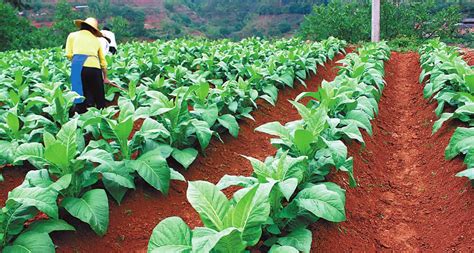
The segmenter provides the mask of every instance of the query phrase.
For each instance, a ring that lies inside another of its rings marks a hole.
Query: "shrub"
[[[284,34],[290,31],[291,31],[292,27],[291,26],[288,22],[285,21],[278,24],[278,29],[281,34]]]
[[[381,37],[385,40],[390,40],[399,37],[415,37],[421,40],[436,37],[444,39],[454,36],[457,32],[457,24],[461,19],[461,10],[456,4],[445,8],[438,8],[434,1],[412,1],[398,5],[388,1],[383,1],[381,8]],[[300,34],[304,37],[310,39],[323,39],[333,36],[352,42],[366,41],[370,39],[370,35],[371,5],[367,2],[348,2],[334,1],[326,5],[318,5],[314,7],[310,15],[306,16],[304,21],[300,27]]]

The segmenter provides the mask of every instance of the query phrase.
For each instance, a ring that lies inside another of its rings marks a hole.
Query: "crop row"
[[[253,168],[253,174],[249,176],[236,176],[226,175],[215,185],[205,181],[188,182],[187,199],[199,215],[205,227],[196,227],[192,231],[180,217],[170,217],[160,222],[155,228],[151,236],[148,248],[148,252],[243,252],[249,247],[257,247],[263,252],[310,252],[312,237],[312,232],[306,227],[320,219],[336,222],[345,221],[345,191],[335,183],[326,182],[325,178],[333,168],[349,173],[350,186],[357,186],[353,173],[353,162],[343,141],[351,139],[364,143],[360,129],[364,129],[371,135],[372,130],[370,121],[378,114],[378,104],[384,85],[384,61],[389,59],[390,51],[385,43],[364,45],[355,53],[350,53],[341,62],[343,66],[335,80],[331,82],[324,81],[318,91],[303,93],[291,102],[300,114],[301,119],[282,125],[278,122],[270,122],[255,129],[277,137],[270,141],[278,150],[274,156],[268,157],[263,161],[246,156]],[[222,191],[231,186],[240,187],[229,201]],[[311,100],[305,105],[297,101],[307,96]]]
[[[9,193],[5,206],[0,213],[0,245],[6,253],[26,249],[30,251],[54,252],[54,245],[48,234],[53,231],[75,229],[59,218],[59,207],[87,224],[100,236],[106,233],[109,221],[107,191],[119,204],[128,190],[134,189],[137,176],[166,195],[171,180],[185,180],[181,174],[168,165],[171,158],[187,169],[198,155],[197,145],[204,151],[213,136],[218,137],[224,128],[236,137],[239,130],[237,119],[249,116],[259,98],[275,103],[279,88],[293,85],[294,80],[303,81],[311,72],[315,73],[317,64],[322,64],[344,48],[345,42],[333,39],[317,43],[305,44],[298,40],[281,40],[273,43],[255,38],[241,42],[181,40],[140,44],[136,43],[125,45],[122,52],[115,58],[109,58],[111,79],[127,90],[109,89],[109,98],[114,100],[116,91],[121,93],[113,106],[100,110],[92,108],[83,115],[69,115],[69,109],[77,95],[67,87],[68,64],[64,62],[60,49],[1,53],[0,94],[0,160],[4,165],[31,166],[37,169],[28,172],[23,183]],[[100,180],[105,189],[97,188]]]
[[[420,49],[420,60],[423,71],[420,77],[420,84],[426,80],[424,91],[424,97],[427,99],[435,99],[438,103],[435,113],[440,118],[433,124],[433,134],[437,132],[445,122],[452,119],[456,119],[466,123],[470,126],[474,126],[474,68],[469,66],[461,57],[458,48],[448,46],[438,40],[432,40]],[[457,176],[469,178],[474,183],[474,127],[458,127],[455,131],[445,151],[446,159],[450,160],[461,154],[465,155],[464,161],[467,166],[467,169],[458,173]],[[446,106],[453,108],[455,112],[443,112]]]

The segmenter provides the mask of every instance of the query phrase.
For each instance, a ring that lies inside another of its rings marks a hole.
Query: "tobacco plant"
[[[313,93],[303,93],[297,98],[312,97],[306,106],[296,101],[289,101],[296,107],[302,119],[284,124],[273,122],[261,126],[255,130],[278,136],[270,141],[278,150],[275,156],[270,156],[263,162],[255,158],[247,157],[253,168],[252,176],[224,176],[214,189],[210,183],[203,183],[209,186],[201,191],[211,196],[210,200],[197,202],[194,198],[190,200],[192,183],[188,189],[188,199],[201,216],[205,226],[214,225],[220,232],[223,228],[230,229],[223,220],[224,227],[215,225],[219,221],[225,216],[221,208],[202,208],[218,199],[226,198],[216,190],[235,186],[242,187],[234,194],[234,198],[259,187],[265,186],[269,210],[261,219],[265,223],[260,223],[262,231],[258,231],[258,235],[252,243],[245,243],[245,238],[236,236],[232,241],[233,248],[224,248],[220,243],[226,243],[231,238],[226,238],[224,242],[220,241],[221,237],[207,239],[209,247],[203,247],[200,243],[201,238],[200,227],[192,232],[179,217],[174,217],[163,220],[154,230],[149,245],[149,252],[168,250],[184,252],[242,252],[262,239],[263,243],[258,246],[260,250],[271,252],[309,252],[311,248],[312,232],[306,228],[320,218],[335,222],[345,221],[345,191],[335,183],[325,182],[325,176],[335,167],[350,173],[350,186],[355,186],[352,165],[352,158],[347,158],[347,148],[340,138],[345,137],[363,142],[359,127],[371,132],[370,121],[376,114],[378,110],[377,104],[384,86],[383,75],[383,61],[389,58],[389,50],[384,43],[367,45],[359,50],[359,55],[350,54],[343,62],[343,66],[338,78],[332,83],[325,82],[320,91]],[[212,211],[213,218],[202,214],[202,211]],[[171,238],[175,233],[181,236]],[[234,213],[239,209],[233,208]]]
[[[423,70],[420,76],[420,84],[426,80],[424,88],[424,96],[428,99],[437,99],[438,105],[435,111],[439,118],[433,125],[433,134],[437,132],[447,120],[457,119],[472,126],[474,122],[472,117],[474,114],[474,68],[468,65],[460,56],[457,48],[448,46],[438,40],[433,40],[424,45],[420,50],[420,58],[421,66]],[[455,131],[445,152],[446,159],[450,160],[462,153],[465,155],[465,163],[468,168],[456,175],[460,177],[466,177],[474,183],[474,176],[470,141],[473,134],[470,128],[459,127]],[[443,112],[446,105],[454,107],[454,112]]]
[[[92,172],[93,165],[80,158],[84,150],[84,138],[80,129],[77,128],[77,120],[72,120],[65,124],[55,136],[45,131],[43,137],[43,144],[39,143],[26,143],[19,146],[16,151],[16,157],[15,161],[27,160],[37,168],[40,176],[37,180],[30,180],[26,178],[24,184],[33,187],[47,188],[51,185],[56,185],[54,189],[61,195],[60,206],[64,208],[73,216],[84,222],[88,223],[95,232],[100,235],[104,235],[107,230],[109,220],[108,209],[108,199],[104,189],[95,189],[89,190],[89,188],[99,180],[98,176]],[[57,218],[57,212],[56,197],[48,203],[51,209],[41,210],[52,218]],[[41,199],[41,195],[34,198]],[[55,210],[54,212],[47,210]]]

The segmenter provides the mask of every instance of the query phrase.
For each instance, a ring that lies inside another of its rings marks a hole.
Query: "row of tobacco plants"
[[[219,133],[227,131],[234,136],[238,136],[239,128],[237,120],[244,117],[251,118],[250,112],[257,107],[256,100],[260,98],[274,104],[279,89],[303,80],[316,71],[316,67],[331,59],[345,48],[345,42],[331,38],[323,42],[305,43],[296,39],[285,39],[272,42],[258,39],[248,39],[238,43],[228,41],[188,40],[159,41],[152,43],[134,43],[123,45],[118,56],[108,57],[110,78],[122,88],[107,87],[107,95],[111,105],[102,110],[92,108],[82,115],[70,115],[69,111],[77,95],[68,88],[69,63],[65,59],[61,48],[0,53],[0,163],[10,169],[20,166],[31,168],[22,184],[9,192],[8,199],[0,212],[0,247],[5,252],[54,252],[55,247],[48,233],[54,231],[75,229],[60,217],[60,209],[88,224],[99,235],[104,235],[108,229],[109,219],[108,195],[119,203],[140,178],[162,193],[167,194],[171,180],[185,180],[183,176],[168,164],[180,164],[182,169],[188,169],[200,151],[204,151],[213,136],[219,139]]]
[[[324,81],[316,92],[306,92],[299,95],[292,103],[302,118],[282,125],[278,122],[272,122],[260,126],[255,130],[275,136],[271,141],[278,150],[275,155],[268,157],[263,161],[247,156],[253,168],[253,173],[250,177],[225,175],[216,185],[205,181],[188,182],[187,199],[200,216],[204,227],[197,227],[191,230],[180,217],[170,217],[160,222],[153,231],[148,248],[149,252],[242,252],[250,248],[266,252],[310,252],[313,233],[306,227],[320,219],[336,222],[345,221],[345,191],[335,183],[327,182],[325,178],[333,168],[348,173],[350,186],[355,187],[357,185],[353,175],[353,159],[348,156],[347,147],[342,140],[354,140],[364,143],[360,129],[372,133],[370,121],[378,114],[378,102],[384,87],[384,61],[390,57],[390,50],[385,43],[367,45],[358,49],[358,53],[350,53],[341,61],[342,65],[338,76],[331,82]],[[231,186],[240,187],[229,201],[222,191]],[[303,98],[311,99],[305,104],[298,102]]]
[[[474,68],[468,65],[462,58],[459,53],[459,48],[448,46],[438,40],[432,40],[420,49],[421,56],[420,60],[423,71],[420,77],[420,84],[425,81],[424,92],[425,99],[435,99],[438,104],[435,112],[439,119],[433,124],[433,134],[437,132],[442,126],[444,122],[454,119],[467,123],[470,126],[474,126]],[[467,169],[458,173],[457,176],[462,177],[467,177],[474,184],[474,127],[459,127],[455,131],[445,151],[446,159],[450,160],[461,154],[465,155],[464,161],[467,166]],[[446,107],[453,108],[453,112],[443,112]]]

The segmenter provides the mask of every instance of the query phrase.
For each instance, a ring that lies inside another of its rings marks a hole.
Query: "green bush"
[[[278,31],[282,34],[284,34],[292,30],[291,24],[289,24],[289,23],[285,21],[278,24]]]
[[[458,5],[451,5],[445,8],[439,8],[437,4],[433,1],[411,1],[400,4],[395,4],[391,1],[386,0],[382,1],[381,12],[381,38],[385,40],[391,40],[400,37],[416,38],[422,40],[437,37],[444,39],[452,37],[457,33],[457,25],[461,19],[461,11]],[[371,5],[368,1],[354,2],[333,1],[326,5],[318,5],[314,7],[310,15],[306,16],[304,21],[300,27],[300,35],[305,38],[321,40],[333,36],[352,42],[366,41],[370,40],[371,26],[370,28],[371,12]]]
[[[417,51],[419,47],[423,42],[419,39],[415,37],[412,37],[400,36],[398,37],[393,39],[389,41],[389,45],[392,50],[397,51]]]
[[[171,0],[166,0],[164,4],[165,9],[169,10],[167,11],[173,12],[174,10],[174,2]]]

